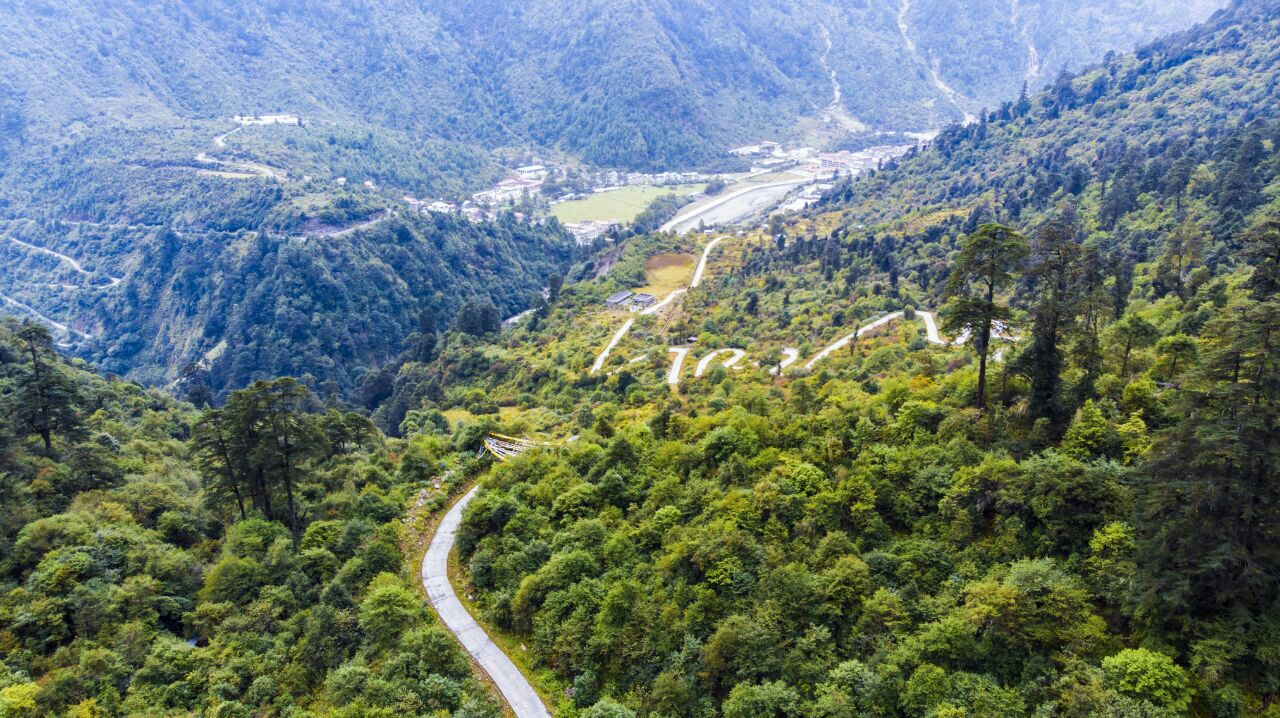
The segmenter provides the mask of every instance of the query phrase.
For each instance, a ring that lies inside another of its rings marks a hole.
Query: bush
[[[1103,660],[1102,664],[1107,686],[1120,695],[1140,701],[1145,701],[1176,715],[1184,715],[1191,703],[1191,692],[1187,673],[1167,656],[1140,648],[1124,650]]]

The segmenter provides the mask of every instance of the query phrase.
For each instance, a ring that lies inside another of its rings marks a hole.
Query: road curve
[[[800,356],[799,350],[795,348],[783,348],[781,352],[783,356],[779,364],[770,369],[769,373],[774,376],[780,375],[785,369],[796,362]]]
[[[690,350],[684,347],[671,347],[668,352],[675,355],[673,359],[672,364],[667,376],[667,381],[670,386],[678,386],[684,361],[687,357]]]
[[[33,251],[51,256],[67,264],[78,273],[82,275],[92,277],[92,273],[86,270],[80,262],[69,256],[48,248],[34,245],[11,236],[6,237],[13,243]],[[115,277],[108,277],[109,285],[113,287],[119,284],[123,280]]]
[[[743,359],[746,354],[744,350],[734,348],[718,349],[708,354],[697,364],[695,372],[695,378],[699,378],[703,377],[711,363],[716,358],[724,354],[730,354],[729,358],[720,365],[726,369],[730,369]]]
[[[550,714],[535,691],[515,665],[488,636],[461,603],[448,579],[448,561],[465,507],[474,499],[478,490],[477,486],[463,496],[445,515],[433,536],[422,564],[423,585],[430,602],[450,632],[454,634],[466,650],[490,677],[518,718],[550,718]]]

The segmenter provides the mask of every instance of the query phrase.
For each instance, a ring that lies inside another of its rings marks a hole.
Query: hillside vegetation
[[[487,622],[526,645],[562,716],[1269,716],[1279,695],[1276,637],[1280,395],[1275,337],[1280,329],[1280,125],[1276,121],[1280,4],[1248,1],[1203,27],[1117,59],[943,136],[933,147],[878,175],[838,188],[811,214],[723,244],[704,284],[670,314],[639,318],[597,375],[586,370],[623,319],[599,308],[608,292],[642,284],[646,256],[696,250],[706,237],[653,237],[632,243],[607,278],[566,287],[533,324],[492,343],[449,341],[438,359],[411,370],[441,383],[418,418],[439,410],[509,434],[553,437],[554,446],[495,465],[466,514],[458,547]],[[889,311],[907,314],[806,368],[819,349]],[[746,364],[693,377],[693,361],[718,348],[744,348]],[[678,389],[668,386],[669,346],[688,345],[696,337]],[[968,342],[936,346],[925,336],[924,310],[938,310],[943,332]],[[778,379],[768,375],[787,347],[803,357]]]
[[[422,437],[388,446],[366,418],[323,405],[293,379],[263,382],[231,395],[223,408],[202,414],[155,391],[101,377],[56,356],[46,331],[37,325],[0,324],[0,598],[0,716],[54,716],[452,715],[470,718],[499,718],[501,706],[472,676],[466,655],[427,611],[400,550],[415,528],[402,520],[408,503],[440,507],[449,488],[425,490],[451,448],[445,438]]]

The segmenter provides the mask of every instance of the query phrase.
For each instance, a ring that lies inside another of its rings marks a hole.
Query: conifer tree
[[[981,409],[985,407],[986,373],[991,337],[997,323],[1007,323],[1011,317],[1008,307],[998,302],[997,293],[1013,284],[1017,270],[1029,252],[1027,240],[1012,228],[996,224],[984,224],[963,240],[947,285],[946,294],[951,300],[944,313],[946,329],[954,335],[971,332],[971,345],[979,360],[979,371],[976,406]]]

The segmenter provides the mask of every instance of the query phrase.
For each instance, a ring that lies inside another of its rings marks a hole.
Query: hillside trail
[[[962,96],[942,79],[940,59],[927,59],[921,52],[911,34],[907,18],[911,5],[911,0],[902,0],[897,17],[897,22],[900,33],[908,52],[927,68],[929,73],[931,82],[963,116],[963,124],[968,125],[977,122],[978,118],[963,107],[961,103]]]
[[[9,296],[4,294],[0,294],[0,299],[30,315],[42,323],[46,324],[68,337],[75,335],[85,339],[93,339],[93,335],[77,330],[67,325],[57,321],[51,318],[32,307]]]

